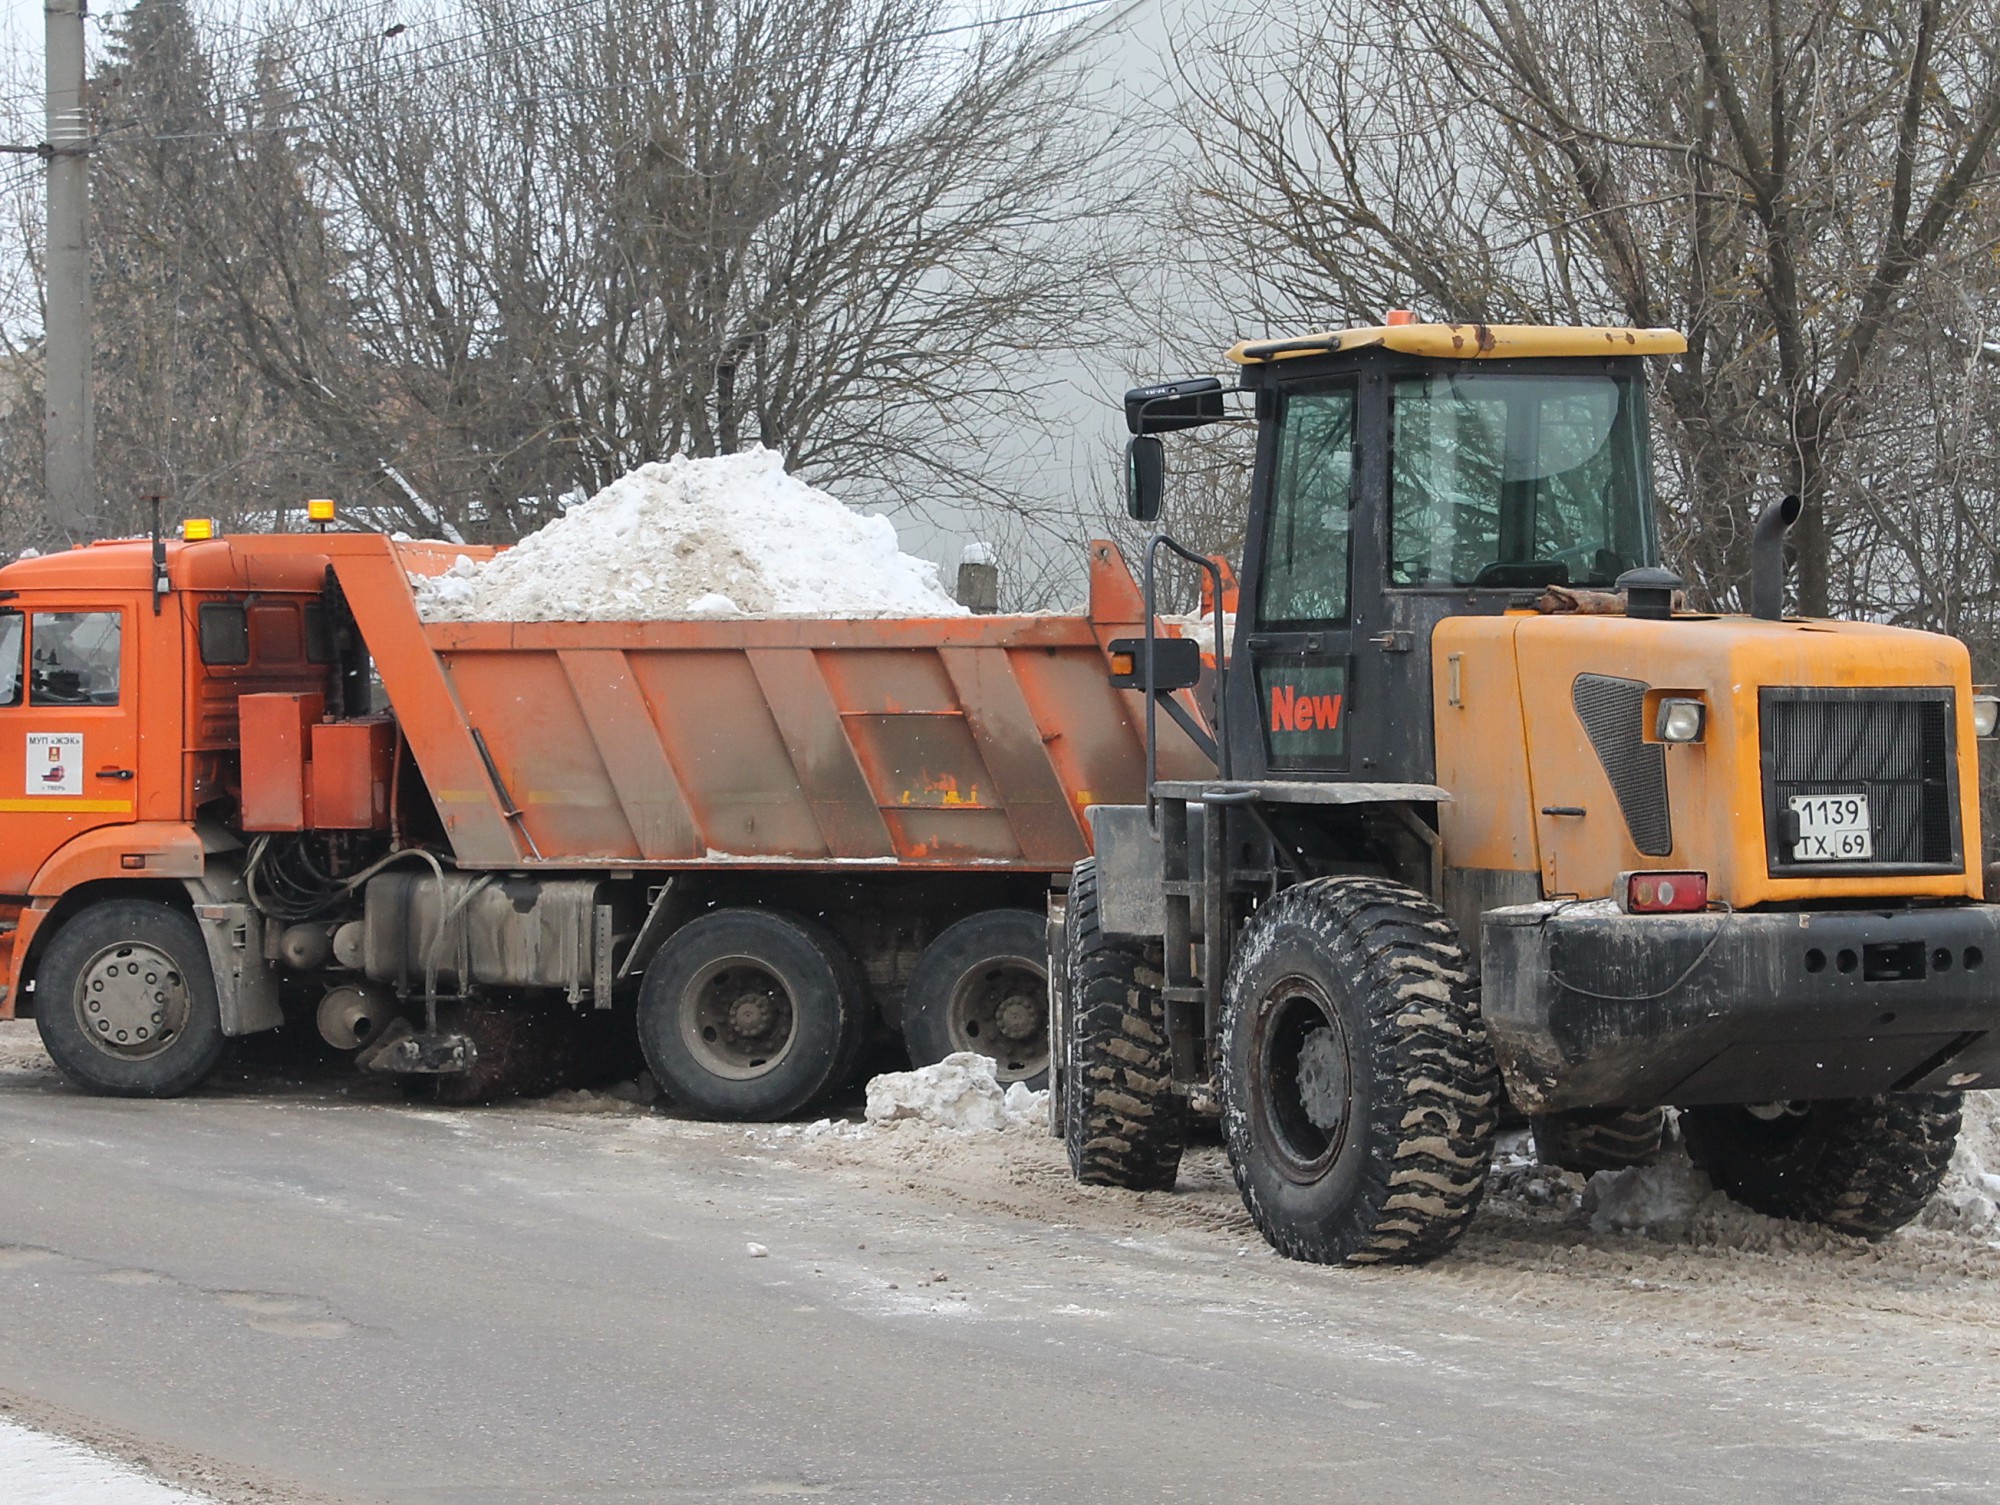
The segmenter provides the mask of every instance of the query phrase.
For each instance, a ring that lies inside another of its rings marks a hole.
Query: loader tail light
[[[1708,901],[1708,876],[1705,872],[1687,871],[1642,871],[1623,874],[1622,907],[1627,913],[1678,913],[1704,910]]]

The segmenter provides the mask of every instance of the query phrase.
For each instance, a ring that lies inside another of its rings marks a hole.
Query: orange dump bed
[[[875,865],[1060,872],[1088,853],[1088,806],[1144,800],[1143,708],[1138,695],[1109,688],[1105,643],[1143,631],[1141,597],[1113,546],[1092,546],[1091,610],[1084,616],[1004,616],[925,619],[721,619],[593,623],[421,623],[406,576],[445,568],[455,551],[361,535],[318,535],[309,541],[329,556],[459,860],[465,867],[777,865],[812,869]],[[1161,717],[1163,776],[1199,777],[1208,761]]]

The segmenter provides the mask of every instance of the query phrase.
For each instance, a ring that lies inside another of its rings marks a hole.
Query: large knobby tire
[[[1960,1093],[1886,1095],[1761,1108],[1704,1106],[1682,1109],[1680,1123],[1691,1157],[1706,1170],[1715,1185],[1736,1201],[1769,1216],[1813,1222],[1862,1237],[1881,1238],[1911,1221],[1935,1191],[1949,1166],[1960,1125]]]
[[[189,1092],[215,1069],[227,1050],[211,968],[200,929],[189,915],[153,900],[120,899],[99,903],[77,913],[60,928],[40,961],[35,988],[37,1026],[49,1055],[66,1075],[90,1092],[127,1097],[170,1097]]]
[[[1476,1210],[1488,1171],[1501,1094],[1497,1070],[1458,934],[1433,904],[1415,890],[1374,878],[1329,878],[1296,885],[1263,906],[1245,927],[1231,971],[1221,1045],[1223,1127],[1234,1176],[1252,1217],[1273,1246],[1288,1257],[1321,1263],[1415,1262],[1438,1256],[1458,1240]]]
[[[777,911],[741,908],[719,910],[690,922],[669,938],[645,969],[638,1007],[638,1032],[642,1050],[660,1086],[678,1105],[717,1120],[769,1121],[795,1114],[848,1083],[864,1039],[864,985],[857,966],[832,933],[806,919]]]
[[[918,1068],[968,1050],[994,1059],[997,1079],[1005,1085],[1020,1080],[1037,1091],[1047,1085],[1049,1064],[1048,983],[1045,917],[1025,910],[999,909],[974,914],[948,927],[923,951],[904,991],[903,1032],[911,1060]]]
[[[1536,1159],[1543,1165],[1585,1174],[1643,1166],[1657,1158],[1664,1146],[1668,1113],[1664,1107],[1586,1110],[1534,1116],[1531,1121]]]
[[[1066,1021],[1063,1135],[1073,1175],[1081,1182],[1140,1190],[1169,1190],[1174,1186],[1187,1136],[1187,1102],[1174,1088],[1163,1001],[1161,952],[1158,944],[1110,939],[1100,930],[1096,864],[1093,858],[1076,866],[1066,908],[1068,1017]]]

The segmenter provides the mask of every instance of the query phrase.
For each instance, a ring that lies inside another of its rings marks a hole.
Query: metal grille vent
[[[1644,739],[1644,701],[1649,685],[1640,681],[1583,673],[1573,683],[1573,704],[1614,791],[1635,847],[1646,856],[1667,856],[1673,846],[1664,747]]]
[[[1761,697],[1771,872],[1852,871],[1958,866],[1957,815],[1953,773],[1954,698],[1951,689],[1927,690],[1765,689]],[[1874,851],[1872,861],[1814,865],[1793,863],[1783,824],[1790,795],[1858,793],[1868,795]]]

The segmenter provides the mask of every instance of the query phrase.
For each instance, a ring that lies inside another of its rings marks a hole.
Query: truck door
[[[138,769],[136,641],[129,606],[119,602],[68,601],[0,608],[0,894],[24,895],[34,874],[51,853],[85,830],[134,820]]]

